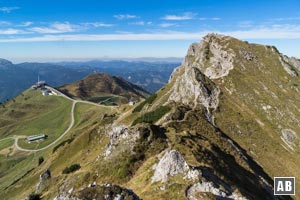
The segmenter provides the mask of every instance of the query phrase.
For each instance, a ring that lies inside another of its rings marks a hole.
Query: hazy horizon
[[[133,58],[125,57],[108,57],[88,58],[18,58],[14,59],[4,58],[0,57],[0,59],[4,59],[10,61],[14,64],[18,64],[27,62],[46,63],[53,63],[74,62],[80,62],[101,61],[118,61],[137,62],[157,62],[176,63],[181,62],[185,58],[183,57],[131,57]]]
[[[88,1],[52,0],[37,1],[31,0],[12,0],[3,2],[0,6],[0,57],[17,62],[33,61],[46,62],[53,60],[78,60],[97,59],[105,57],[114,58],[167,57],[184,57],[190,44],[194,42],[199,42],[204,35],[212,32],[227,35],[251,42],[277,46],[280,52],[289,56],[300,57],[298,48],[300,41],[300,2],[296,0],[290,0],[288,4],[285,0],[273,1],[269,0],[263,1],[254,0],[236,1],[206,0],[200,1],[192,0],[187,2],[182,0],[175,1],[169,0],[161,1],[155,0],[142,2],[133,0],[123,1],[114,0],[105,2],[92,0]]]

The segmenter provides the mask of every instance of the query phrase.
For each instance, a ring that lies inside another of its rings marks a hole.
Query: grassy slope
[[[250,45],[237,41],[233,41],[232,47],[238,52],[237,48],[242,46],[257,56],[258,61],[265,65],[259,66],[252,62],[243,62],[245,69],[241,71],[241,67],[237,67],[231,71],[228,77],[226,77],[224,85],[220,84],[223,90],[220,102],[220,107],[219,111],[215,113],[217,125],[225,131],[247,150],[268,171],[271,176],[295,176],[300,179],[300,171],[299,167],[300,161],[300,157],[298,153],[300,149],[296,147],[296,152],[288,151],[281,146],[283,143],[280,138],[282,129],[291,129],[297,133],[300,133],[300,127],[297,125],[300,114],[299,110],[297,109],[300,105],[298,100],[299,96],[297,91],[293,85],[299,85],[300,81],[298,77],[291,77],[282,67],[278,59],[278,54],[265,46],[257,45]],[[266,111],[262,108],[269,104],[272,108]],[[231,94],[223,87],[226,87],[234,92]],[[241,62],[235,62],[236,66],[241,66]],[[239,58],[236,60],[243,60]]]
[[[124,115],[116,120],[116,123],[123,124],[128,125],[126,126],[131,126],[133,122],[144,114],[151,111],[155,110],[166,103],[169,97],[173,83],[174,80],[183,73],[182,70],[180,71],[174,75],[174,79],[172,79],[172,81],[156,92],[157,96],[151,104],[146,103],[143,107],[143,109],[139,112],[133,112],[133,110],[141,104],[145,102],[144,101],[140,102],[134,106],[130,108],[125,112],[123,113]]]
[[[31,135],[41,133],[45,133],[50,137],[46,140],[38,143],[36,142],[29,144],[20,139],[18,144],[22,147],[31,148],[33,149],[45,146],[55,140],[67,127],[70,121],[70,116],[71,102],[61,97],[51,96],[43,97],[40,91],[29,89],[10,101],[0,108],[0,121],[1,125],[0,130],[0,137],[3,138],[10,137],[16,135]],[[1,151],[2,155],[0,157],[0,190],[4,189],[29,171],[37,166],[38,158],[46,154],[45,152],[39,152],[31,155],[21,152],[16,152],[14,148],[8,148]],[[2,148],[10,146],[13,142],[12,140],[5,140],[0,143],[1,147]],[[18,186],[18,182],[14,184]]]
[[[29,144],[24,141],[20,140],[20,147],[33,148],[42,147],[53,142],[56,138],[60,136],[68,126],[70,122],[70,118],[71,102],[63,97],[52,96],[48,96],[44,97],[39,90],[33,90],[29,89],[6,104],[4,108],[2,106],[0,109],[0,122],[2,125],[0,128],[0,138],[4,138],[10,136],[18,135],[23,136],[33,135],[37,134],[44,133],[48,135],[48,139],[42,142],[37,143],[35,142]]]
[[[69,134],[66,135],[61,141],[65,140],[71,137],[75,138],[71,145],[67,144],[59,148],[53,155],[52,151],[52,147],[44,151],[31,154],[27,154],[20,152],[8,157],[0,156],[0,197],[7,199],[21,199],[25,196],[34,191],[39,178],[39,174],[50,166],[53,176],[60,176],[62,169],[76,162],[79,162],[80,158],[86,158],[80,154],[85,147],[88,137],[84,137],[85,134],[89,134],[97,125],[97,123],[101,123],[101,118],[104,113],[108,114],[113,113],[112,109],[110,108],[97,107],[92,105],[81,103],[77,103],[75,110],[75,123],[74,127]],[[41,166],[37,166],[38,160],[42,155],[45,159],[45,161]],[[20,178],[20,177],[24,177],[7,189],[3,190],[5,188]],[[73,148],[65,150],[65,153],[60,152],[70,146]],[[25,174],[33,168],[35,169],[26,175]]]
[[[124,103],[124,97],[121,96],[108,94],[109,95],[96,96],[89,98],[86,100],[91,101],[96,103],[100,103],[100,104],[109,106],[112,105],[117,105],[122,103],[123,101]],[[125,101],[126,103],[126,100]]]
[[[0,153],[1,151],[1,150],[5,149],[13,145],[14,144],[14,140],[11,138],[10,138],[0,141]]]

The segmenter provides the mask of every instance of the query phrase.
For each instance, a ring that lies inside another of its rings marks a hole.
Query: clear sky
[[[30,61],[44,61],[92,59],[105,57],[114,58],[159,57],[184,57],[190,43],[199,41],[207,32],[215,32],[229,35],[252,42],[275,45],[286,55],[300,57],[300,0],[294,0],[155,0],[17,0],[0,0],[0,57],[9,59],[15,62]]]

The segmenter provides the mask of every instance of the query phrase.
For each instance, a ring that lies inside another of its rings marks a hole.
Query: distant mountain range
[[[77,60],[76,61],[76,62],[80,62],[95,61],[114,61],[118,60],[120,61],[137,62],[141,62],[158,63],[181,63],[184,58],[182,57],[169,57],[161,58],[149,57],[131,58],[110,58],[103,57],[99,59]],[[71,61],[63,61],[59,62],[60,61],[54,63],[69,63]],[[74,59],[73,61],[75,61]],[[55,62],[51,62],[53,63]]]
[[[0,102],[6,101],[8,99],[12,98],[28,88],[37,81],[39,75],[40,79],[44,80],[50,85],[57,87],[83,78],[93,73],[104,72],[114,76],[119,76],[132,83],[135,84],[152,93],[156,91],[167,83],[168,79],[174,68],[180,64],[177,60],[173,61],[170,59],[168,63],[164,60],[156,60],[150,59],[152,62],[136,61],[123,61],[119,60],[109,61],[98,60],[82,62],[71,62],[49,63],[28,63],[30,62],[16,64],[4,59],[0,59]]]

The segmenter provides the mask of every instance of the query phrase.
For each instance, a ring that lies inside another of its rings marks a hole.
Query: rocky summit
[[[225,199],[244,200],[293,199],[289,196],[274,196],[273,185],[273,176],[293,176],[300,179],[300,125],[300,92],[300,59],[290,58],[282,54],[273,46],[254,44],[227,36],[216,34],[208,34],[199,42],[191,45],[181,66],[175,69],[166,85],[157,92],[133,106],[121,106],[110,109],[87,107],[77,108],[76,125],[68,138],[55,149],[40,153],[46,159],[41,165],[17,173],[18,177],[14,182],[5,182],[5,187],[1,187],[0,196],[5,196],[9,199],[21,199],[37,190],[44,199],[179,199],[195,200],[200,199]],[[15,150],[14,154],[24,159],[15,163],[15,166],[22,166],[22,162],[27,162],[23,154]],[[0,181],[12,176],[13,170],[0,175]],[[300,197],[297,193],[295,199]]]

